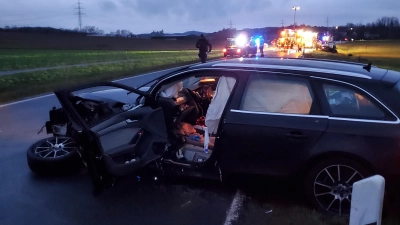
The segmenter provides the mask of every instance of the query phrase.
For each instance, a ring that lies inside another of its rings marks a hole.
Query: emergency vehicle
[[[247,40],[243,40],[236,38],[227,38],[227,44],[226,44],[224,49],[223,50],[224,57],[231,56],[238,56],[240,57],[246,55],[246,50],[245,41]]]
[[[285,29],[281,31],[280,36],[281,37],[276,40],[276,45],[278,49],[279,50],[288,51],[286,50],[294,49],[300,51],[306,48],[316,48],[317,44],[317,33],[310,31],[305,31],[301,29],[299,30]]]

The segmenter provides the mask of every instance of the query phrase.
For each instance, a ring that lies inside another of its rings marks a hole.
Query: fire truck
[[[316,48],[317,44],[317,33],[311,31],[297,30],[287,29],[285,29],[281,31],[280,36],[276,41],[276,45],[278,49],[279,50],[284,51],[291,50],[291,49],[300,51],[306,48]]]

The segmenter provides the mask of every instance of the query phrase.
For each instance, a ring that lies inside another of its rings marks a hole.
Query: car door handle
[[[126,123],[133,123],[138,121],[139,120],[134,120],[128,119],[127,118]]]
[[[304,139],[308,137],[308,136],[303,134],[302,132],[297,131],[293,131],[289,133],[284,135],[286,137],[292,139]]]

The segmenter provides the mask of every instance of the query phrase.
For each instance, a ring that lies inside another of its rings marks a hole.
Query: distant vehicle
[[[353,183],[374,174],[379,174],[385,177],[387,184],[400,178],[400,103],[400,73],[363,64],[313,59],[243,58],[214,61],[177,70],[156,79],[144,88],[135,88],[111,82],[88,84],[54,92],[63,108],[50,110],[50,121],[46,123],[47,130],[56,136],[52,139],[39,141],[28,150],[27,156],[30,169],[39,174],[69,170],[81,166],[78,159],[87,167],[96,194],[114,185],[117,178],[136,173],[143,168],[153,168],[165,175],[176,176],[184,175],[224,181],[228,177],[234,180],[237,174],[278,176],[297,180],[304,189],[306,197],[318,209],[330,213],[349,214]]]
[[[238,44],[238,40],[235,38],[228,38],[227,41],[227,43],[224,49],[223,50],[224,57],[231,56],[238,56],[240,57],[245,55],[246,54],[245,49],[245,47],[239,43]]]
[[[247,57],[254,56],[258,55],[257,54],[257,52],[259,52],[261,57],[264,57],[264,50],[263,50],[266,44],[263,36],[261,35],[255,35],[251,37],[247,45],[246,46]],[[268,47],[268,44],[267,45]]]
[[[300,30],[285,29],[280,32],[281,37],[277,39],[276,44],[278,50],[286,51],[291,49],[301,51],[306,48],[310,48],[315,49],[317,48],[317,33],[309,31],[302,30]]]

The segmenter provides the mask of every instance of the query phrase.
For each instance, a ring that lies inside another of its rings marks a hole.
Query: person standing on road
[[[199,39],[196,44],[196,48],[200,49],[199,50],[199,54],[198,55],[201,60],[202,63],[205,63],[207,58],[207,53],[211,52],[212,48],[212,46],[204,36],[205,35],[201,34]]]
[[[264,48],[264,42],[265,44],[264,38],[265,37],[261,36],[259,38],[260,42],[259,40],[259,48],[261,56],[262,57],[264,57],[264,50],[263,52]]]

